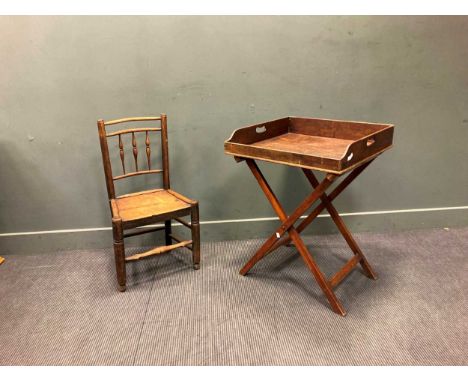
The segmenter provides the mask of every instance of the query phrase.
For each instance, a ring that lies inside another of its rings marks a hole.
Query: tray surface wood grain
[[[388,124],[360,122],[297,117],[288,117],[280,119],[262,123],[235,130],[232,135],[225,143],[225,153],[234,156],[239,160],[249,158],[329,172],[337,174],[341,174],[377,156],[392,146],[394,125]]]

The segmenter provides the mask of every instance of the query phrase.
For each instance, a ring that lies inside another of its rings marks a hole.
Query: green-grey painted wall
[[[237,164],[223,153],[223,143],[234,129],[250,124],[289,115],[395,123],[394,148],[379,158],[335,203],[342,212],[409,209],[468,205],[468,17],[161,17],[0,17],[0,233],[72,229],[109,226],[109,214],[95,120],[135,115],[168,114],[172,188],[200,201],[202,221],[275,216],[244,164]],[[453,211],[353,217],[348,219],[352,228],[358,230],[375,230],[468,225],[467,211]],[[110,245],[110,231],[93,233],[56,234],[10,237],[0,237],[0,253]],[[288,211],[307,194],[309,187],[299,170],[265,164],[261,166]],[[264,235],[277,223],[217,224],[203,226],[203,239],[208,240],[247,238]],[[316,223],[317,232],[330,232],[334,229],[324,218]]]

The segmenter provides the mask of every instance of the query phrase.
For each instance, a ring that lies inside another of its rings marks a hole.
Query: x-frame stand
[[[339,176],[328,172],[323,181],[319,182],[311,170],[302,168],[302,170],[314,189],[288,217],[283,208],[254,160],[245,158],[247,164],[282,223],[276,230],[264,243],[256,253],[244,266],[240,271],[240,275],[245,275],[259,260],[279,247],[286,244],[293,243],[326,296],[334,312],[344,316],[346,312],[333,290],[355,267],[359,263],[367,277],[376,280],[377,277],[364,255],[332,203],[335,198],[373,161],[371,160],[354,169],[329,195],[325,193],[328,188]],[[355,255],[337,273],[328,280],[319,268],[300,236],[301,233],[325,208],[328,212],[351,249]],[[320,198],[321,202],[297,227],[293,226],[307,210]]]

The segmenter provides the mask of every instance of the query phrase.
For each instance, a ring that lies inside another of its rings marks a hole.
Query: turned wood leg
[[[166,222],[165,220],[165,241],[166,245],[171,245],[172,243],[171,233],[172,234],[171,220],[167,220]]]
[[[123,229],[121,219],[112,219],[113,237],[113,242],[115,259],[118,287],[119,291],[124,292],[126,289],[126,278],[125,255]]]
[[[193,205],[191,212],[191,227],[192,239],[193,243],[192,244],[193,266],[195,270],[200,269],[200,236],[199,213],[199,209],[198,204]]]

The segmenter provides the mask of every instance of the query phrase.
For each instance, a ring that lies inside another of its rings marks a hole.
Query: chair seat
[[[156,189],[142,192],[124,195],[111,200],[112,214],[114,218],[121,218],[125,228],[132,228],[143,224],[147,224],[157,221],[163,221],[170,217],[179,216],[183,216],[189,214],[192,206],[191,204],[196,202],[182,196],[172,190]]]

